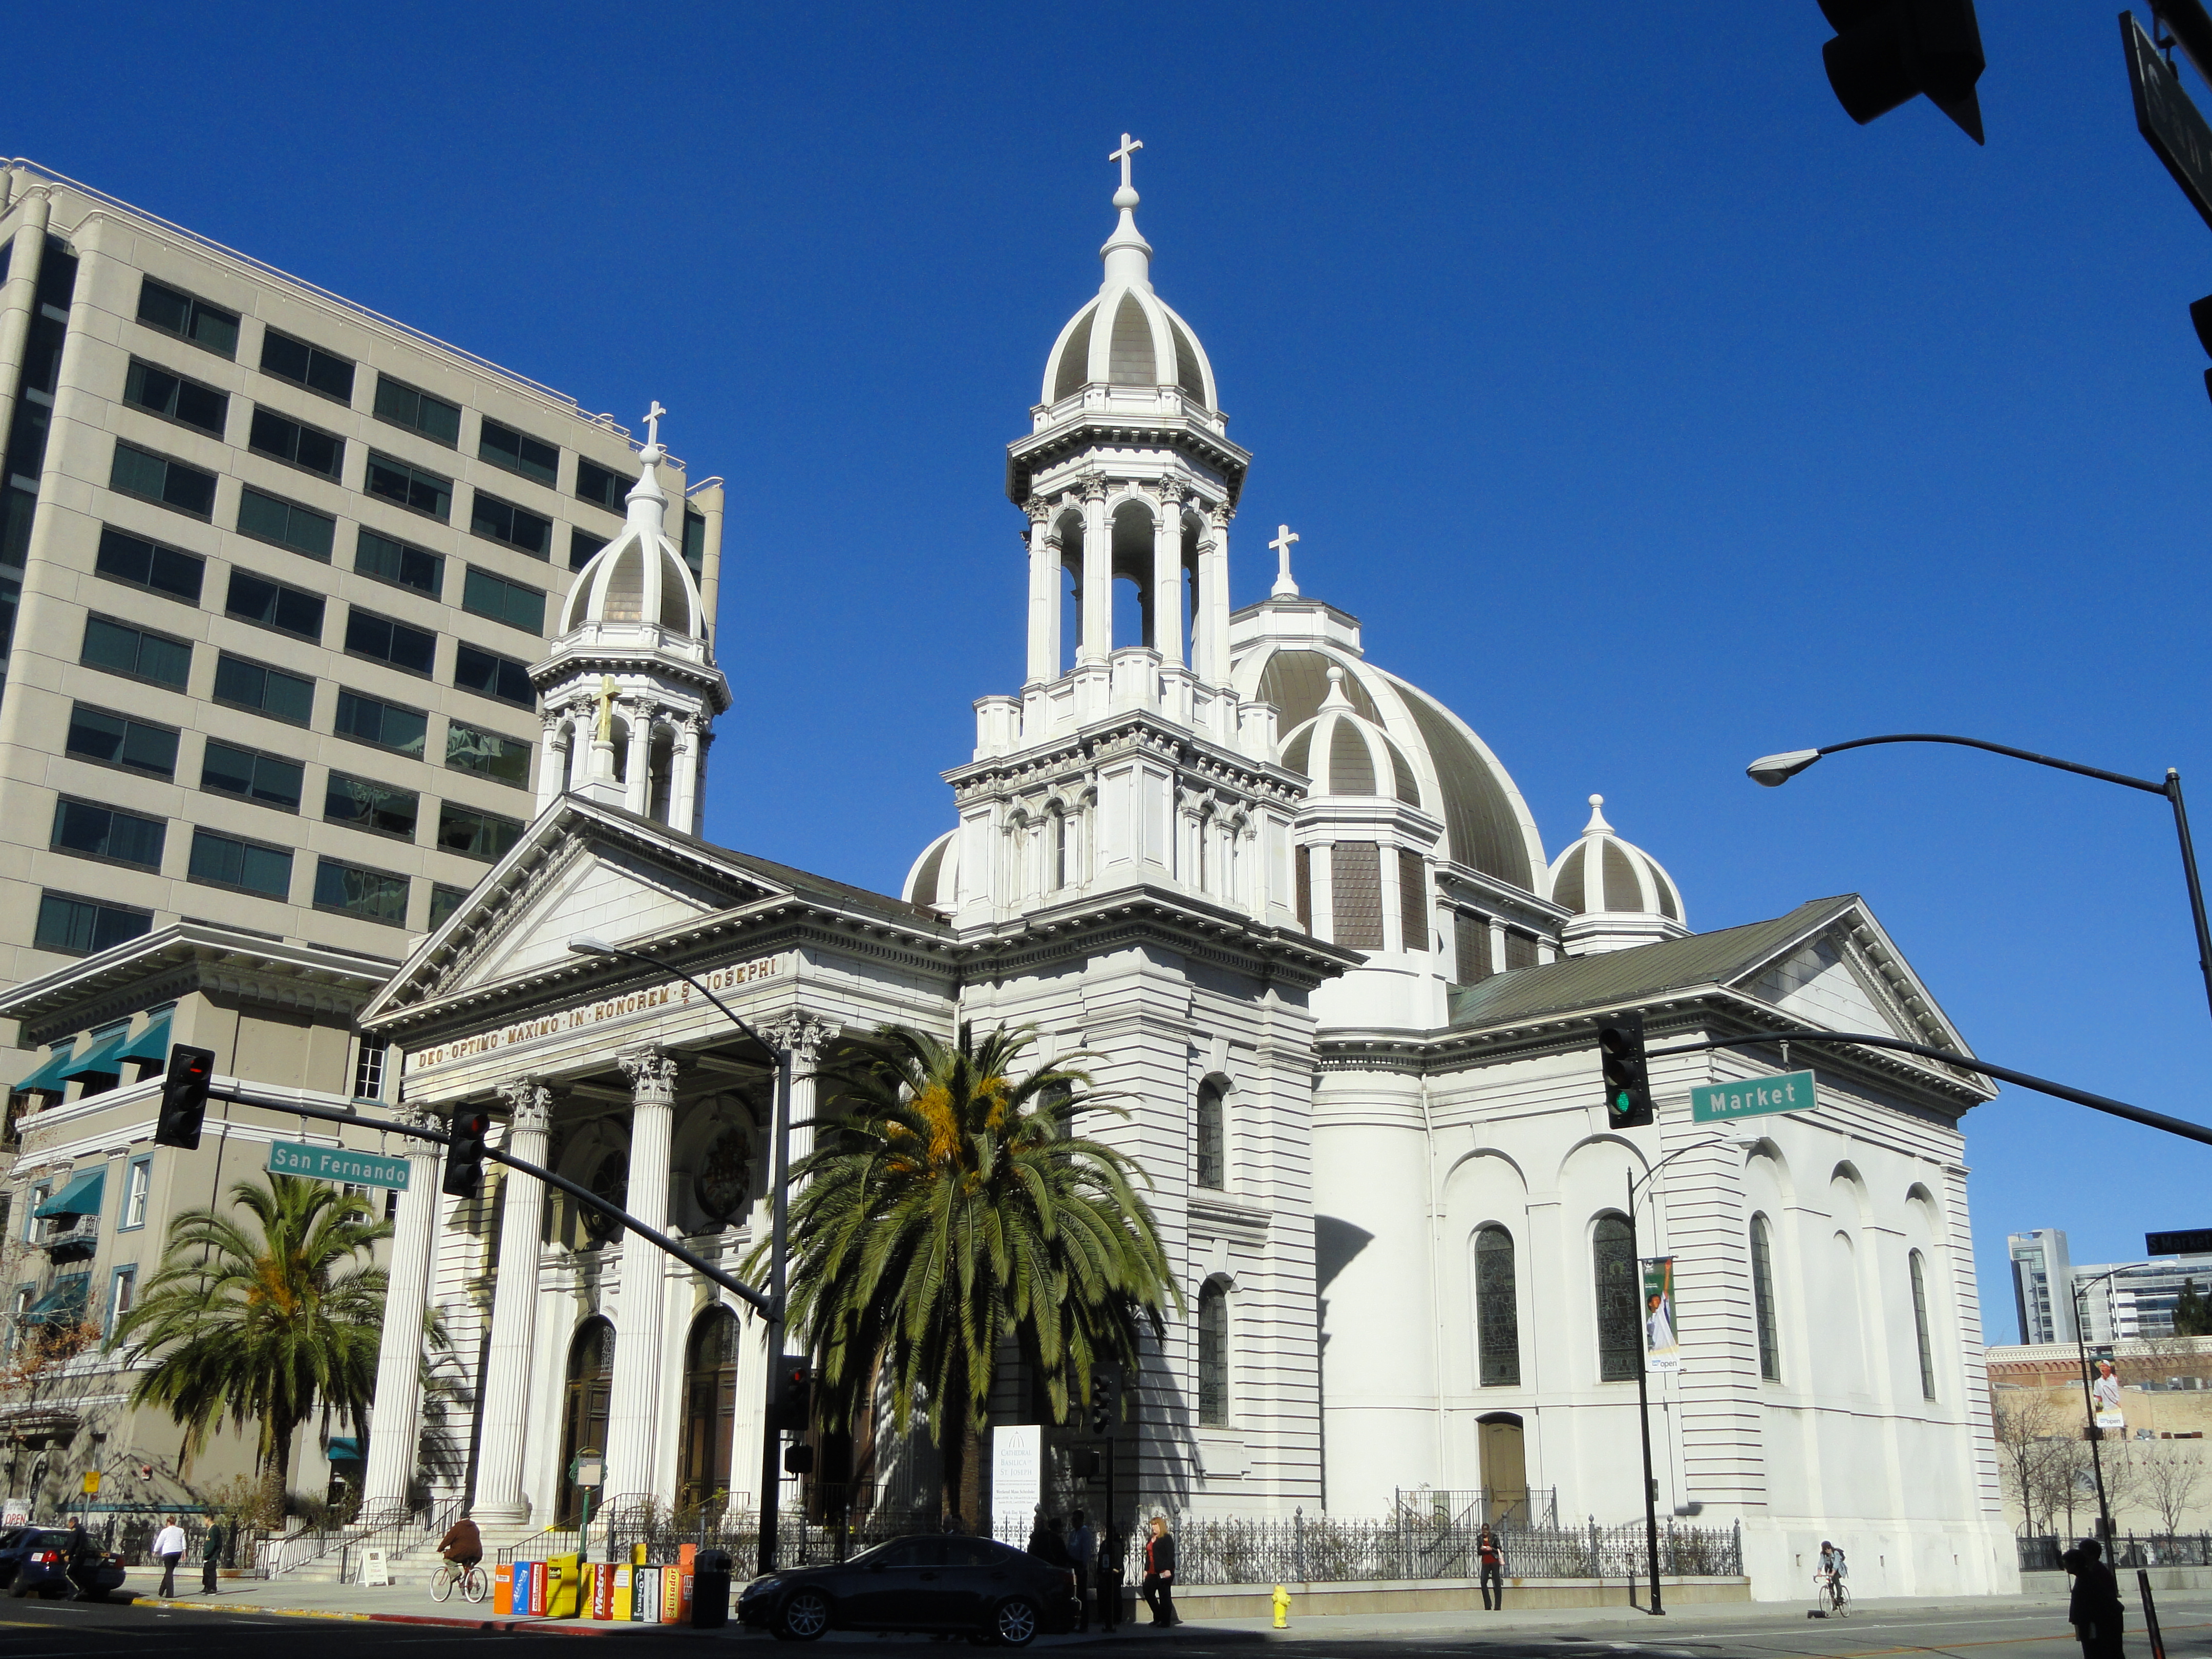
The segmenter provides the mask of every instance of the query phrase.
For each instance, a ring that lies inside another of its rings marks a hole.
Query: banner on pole
[[[1656,1257],[1643,1261],[1644,1323],[1646,1350],[1646,1370],[1651,1372],[1674,1372],[1681,1370],[1674,1292],[1674,1260],[1671,1257]]]
[[[2094,1424],[2100,1431],[2124,1433],[2126,1428],[2120,1380],[2118,1376],[2112,1346],[2106,1345],[2089,1348],[2092,1377],[2090,1388]]]

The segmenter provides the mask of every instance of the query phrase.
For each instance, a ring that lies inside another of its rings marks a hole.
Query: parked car
[[[1076,1616],[1075,1575],[1010,1547],[985,1539],[953,1535],[923,1535],[896,1539],[837,1564],[782,1571],[756,1578],[739,1594],[739,1621],[786,1640],[814,1640],[830,1630],[962,1632],[977,1642],[1023,1647],[1041,1631],[1055,1634],[1070,1629]]]
[[[0,1589],[18,1598],[36,1595],[48,1598],[66,1595],[71,1588],[66,1574],[70,1533],[64,1530],[26,1527],[0,1531]],[[123,1587],[126,1578],[123,1566],[111,1556],[104,1556],[90,1575],[90,1592],[95,1600]]]

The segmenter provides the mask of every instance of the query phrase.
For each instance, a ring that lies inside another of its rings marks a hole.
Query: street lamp
[[[767,1313],[767,1354],[758,1537],[757,1571],[763,1576],[775,1571],[779,1486],[783,1473],[780,1466],[779,1387],[782,1373],[787,1284],[787,1206],[790,1110],[794,1054],[789,1045],[773,1043],[695,977],[640,951],[616,945],[593,935],[577,935],[568,941],[568,950],[580,955],[630,959],[685,981],[721,1012],[738,1030],[775,1057],[777,1074],[773,1116],[772,1226]]]
[[[2076,1335],[2077,1352],[2084,1394],[2087,1434],[2092,1450],[2093,1468],[2100,1511],[2100,1540],[2109,1553],[2114,1532],[2102,1469],[2100,1449],[2102,1434],[2095,1421],[2095,1405],[2082,1328],[2084,1294],[2089,1287],[2122,1274],[2154,1265],[2148,1261],[2124,1265],[2074,1284],[2071,1293]]]
[[[2168,768],[2161,783],[1984,740],[1948,734],[1912,733],[1877,736],[1762,757],[1747,769],[1747,775],[1764,787],[1778,787],[1829,754],[1871,745],[1902,743],[1942,744],[1977,749],[2161,796],[2170,804],[2176,828],[2209,1006],[2212,1008],[2212,927],[2208,927],[2204,902],[2178,769]]]

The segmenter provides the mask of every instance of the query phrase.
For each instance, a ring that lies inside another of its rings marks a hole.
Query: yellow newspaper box
[[[577,1618],[580,1610],[579,1599],[581,1582],[578,1555],[571,1553],[549,1559],[544,1566],[549,1583],[544,1601],[544,1616],[550,1618]]]

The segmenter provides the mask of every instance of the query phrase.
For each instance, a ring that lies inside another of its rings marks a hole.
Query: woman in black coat
[[[1140,1592],[1152,1612],[1153,1627],[1170,1627],[1180,1622],[1173,1604],[1172,1594],[1176,1562],[1176,1544],[1164,1516],[1156,1515],[1151,1521],[1152,1534],[1144,1546],[1146,1571]],[[2100,1659],[2100,1656],[2086,1656],[2084,1659]]]
[[[2069,1619],[2083,1649],[2083,1659],[2122,1659],[2124,1605],[2113,1570],[2102,1560],[2102,1548],[2095,1540],[2084,1540],[2077,1547]]]

